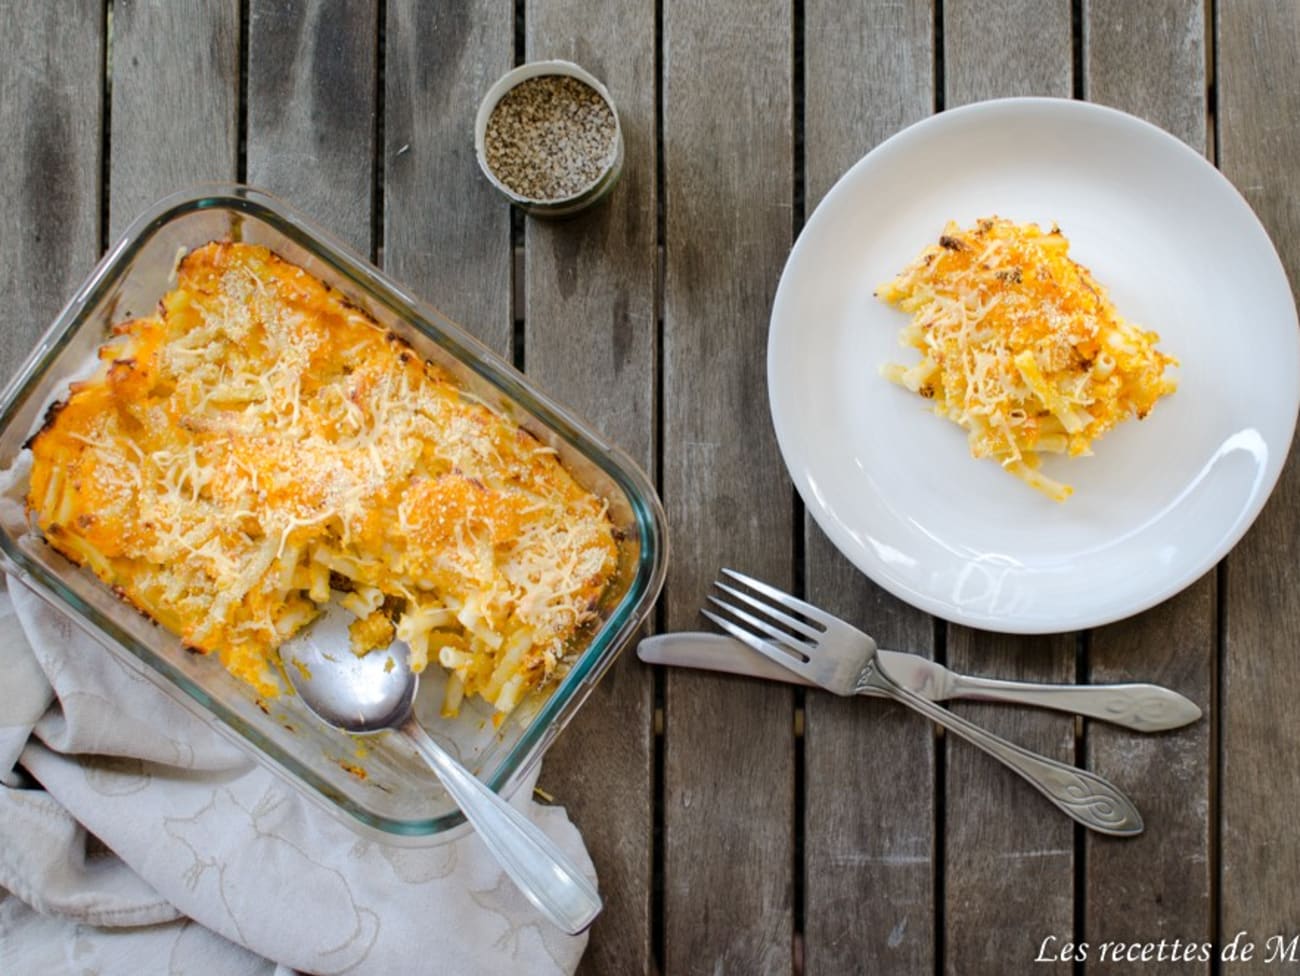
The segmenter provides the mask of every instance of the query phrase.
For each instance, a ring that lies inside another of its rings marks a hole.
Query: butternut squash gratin
[[[132,604],[268,696],[279,693],[277,646],[315,618],[336,589],[355,616],[351,641],[357,654],[404,640],[416,671],[433,656],[450,671],[443,712],[454,714],[465,694],[483,696],[502,714],[555,674],[575,633],[595,617],[595,606],[616,569],[617,547],[605,503],[574,482],[549,447],[461,390],[446,375],[319,280],[261,247],[214,242],[188,254],[155,316],[122,323],[99,353],[101,364],[92,379],[76,384],[28,444],[34,456],[27,504],[49,544],[74,561],[87,566]]]
[[[899,341],[922,352],[921,362],[911,366],[892,364],[882,367],[882,375],[933,402],[933,411],[966,429],[972,456],[995,458],[1007,470],[1059,502],[1073,490],[1039,471],[1042,452],[1084,456],[1099,436],[1129,417],[1145,418],[1159,398],[1175,391],[1175,381],[1162,373],[1178,361],[1154,348],[1160,337],[1125,322],[1088,270],[1068,257],[1069,242],[1055,226],[1045,234],[1035,223],[1017,224],[993,216],[964,231],[950,221],[936,245],[928,246],[902,274],[875,292],[880,299],[912,315]]]

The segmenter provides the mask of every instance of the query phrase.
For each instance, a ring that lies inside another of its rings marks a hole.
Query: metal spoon
[[[281,647],[281,657],[292,685],[310,710],[326,723],[347,732],[365,734],[391,729],[407,737],[447,790],[504,870],[534,905],[562,930],[575,935],[589,926],[603,906],[598,892],[563,852],[540,829],[458,763],[418,723],[411,714],[419,679],[409,668],[405,644],[396,641],[389,649],[357,657],[350,649],[347,628],[353,617],[348,611],[332,602],[322,617]]]

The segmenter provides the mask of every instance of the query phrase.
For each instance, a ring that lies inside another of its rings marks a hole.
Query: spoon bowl
[[[476,778],[431,737],[412,715],[420,678],[410,668],[406,645],[400,642],[359,656],[352,651],[347,627],[355,618],[344,608],[332,601],[319,619],[279,648],[287,678],[309,710],[327,724],[351,734],[374,734],[389,731],[404,735],[433,771],[500,864],[528,899],[556,925],[572,935],[587,929],[603,906],[598,892],[577,867],[534,823]]]
[[[419,682],[419,677],[410,670],[406,644],[396,641],[386,649],[358,656],[351,650],[348,626],[355,618],[341,606],[331,602],[319,619],[281,647],[281,657],[293,688],[314,714],[328,724],[349,733],[365,734],[401,726],[411,714]]]

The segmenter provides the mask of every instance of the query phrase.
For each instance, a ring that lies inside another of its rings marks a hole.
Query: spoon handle
[[[578,934],[588,928],[603,906],[596,889],[556,844],[525,816],[476,778],[440,747],[413,718],[408,718],[400,728],[434,772],[502,867],[534,905],[559,927],[570,934]]]

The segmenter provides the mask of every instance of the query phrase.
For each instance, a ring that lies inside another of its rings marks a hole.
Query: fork
[[[1097,832],[1118,836],[1133,836],[1143,831],[1142,817],[1127,796],[1098,775],[1039,755],[1000,737],[896,684],[877,666],[875,641],[863,632],[816,607],[763,582],[724,567],[722,573],[750,593],[716,580],[715,587],[730,597],[733,603],[710,594],[708,600],[735,620],[703,608],[701,613],[729,634],[812,683],[844,697],[870,690],[880,692],[916,711],[998,759],[1019,774],[1071,818]]]

